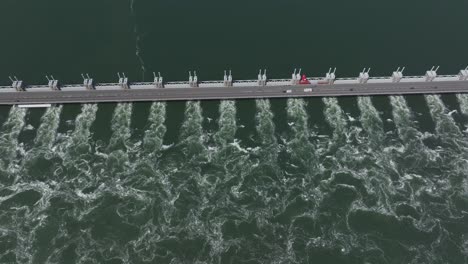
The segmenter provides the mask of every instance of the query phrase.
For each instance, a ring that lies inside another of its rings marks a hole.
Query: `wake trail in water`
[[[210,167],[205,173],[210,174],[214,183],[212,187],[213,188],[229,181],[234,180],[228,184],[233,186],[235,180],[236,183],[242,182],[243,177],[249,172],[248,160],[250,149],[244,149],[240,144],[241,142],[235,138],[237,128],[236,113],[237,113],[235,101],[220,101],[219,112],[220,114],[218,124],[219,129],[214,134],[214,145],[209,147],[210,153]],[[227,188],[227,186],[223,186],[221,189]]]
[[[398,184],[402,174],[398,165],[398,155],[394,155],[401,150],[401,146],[390,140],[390,146],[388,146],[386,135],[383,126],[383,122],[379,113],[372,102],[371,97],[358,97],[358,105],[361,114],[360,119],[363,129],[366,134],[364,147],[367,147],[366,153],[367,158],[373,165],[367,167],[366,186],[371,194],[376,196],[376,200],[372,203],[362,204],[364,203],[355,203],[353,207],[353,213],[359,212],[374,213],[378,212],[380,214],[389,217],[396,217],[395,210],[395,202],[398,195]]]
[[[398,154],[400,157],[398,164],[403,175],[414,173],[424,173],[421,169],[433,166],[437,162],[438,154],[434,151],[428,148],[423,142],[424,134],[418,131],[411,111],[406,102],[405,98],[402,96],[391,96],[390,100],[393,111],[392,112],[394,122],[398,132],[398,135],[404,147]]]
[[[325,107],[323,114],[327,122],[333,130],[332,138],[326,143],[326,150],[321,153],[320,160],[323,172],[317,176],[320,180],[314,191],[314,207],[293,221],[293,225],[299,229],[295,231],[296,240],[301,243],[307,243],[310,247],[322,250],[348,252],[357,247],[367,249],[369,245],[363,246],[356,238],[356,234],[347,222],[354,203],[360,203],[363,196],[368,195],[373,186],[366,182],[367,173],[364,161],[365,155],[359,146],[358,135],[361,130],[357,127],[349,125],[346,115],[340,106],[337,98],[330,98],[326,97],[322,99]],[[308,230],[302,226],[301,221],[310,221],[321,228],[315,230]],[[330,214],[334,214],[336,221],[330,223],[328,219]],[[303,241],[303,232],[312,237]]]
[[[371,97],[358,97],[358,106],[360,110],[360,121],[364,130],[367,135],[366,139],[368,147],[367,151],[369,156],[373,159],[378,167],[373,168],[380,173],[376,173],[376,177],[380,176],[379,188],[388,195],[386,198],[392,194],[389,193],[394,192],[392,186],[392,179],[397,179],[400,175],[397,164],[392,153],[395,151],[399,151],[399,147],[392,143],[391,146],[387,146],[386,137],[383,126],[383,122],[378,111],[374,106],[371,100]]]
[[[270,101],[266,99],[260,99],[256,101],[257,112],[256,117],[256,127],[260,142],[258,142],[261,147],[261,152],[264,152],[267,156],[262,157],[274,162],[276,162],[278,151],[278,143],[275,134],[275,126],[273,120],[273,113],[271,110]]]
[[[329,97],[325,97],[322,99],[325,106],[324,115],[328,123],[333,129],[333,142],[339,144],[345,142],[348,135],[346,133],[348,132],[347,127],[347,121],[344,113],[340,106],[339,106],[337,98]]]
[[[377,110],[373,105],[370,97],[361,97],[357,99],[361,114],[359,118],[362,129],[355,125],[347,125],[346,118],[338,103],[336,98],[324,98],[325,108],[324,114],[326,119],[334,130],[330,149],[325,161],[326,169],[330,170],[331,178],[323,182],[322,191],[325,195],[319,206],[318,220],[325,226],[320,241],[331,247],[341,246],[343,252],[348,252],[354,248],[360,248],[367,252],[378,251],[386,251],[385,246],[366,232],[362,232],[359,224],[361,217],[368,217],[370,222],[374,221],[373,217],[390,220],[399,225],[395,211],[395,204],[398,199],[398,192],[394,182],[399,176],[397,162],[392,153],[399,148],[386,146],[386,135],[383,128],[383,123]],[[335,222],[332,227],[326,222],[329,206],[333,206],[344,220]],[[339,198],[346,192],[347,199]],[[388,239],[391,244],[398,242]],[[380,257],[375,259],[383,260]]]
[[[403,142],[409,142],[417,138],[421,138],[421,133],[416,128],[413,120],[413,116],[410,109],[407,104],[403,96],[390,96],[390,100],[392,108],[392,113],[395,125],[398,131],[398,135]]]
[[[105,159],[105,168],[100,168],[100,172],[111,177],[113,179],[120,179],[129,172],[130,161],[129,152],[133,149],[129,141],[131,134],[130,126],[132,113],[132,103],[119,103],[116,107],[111,122],[111,126],[112,134],[108,144],[106,153],[97,153]]]
[[[178,196],[173,191],[173,187],[168,176],[178,168],[171,163],[161,158],[164,156],[165,149],[163,143],[167,128],[165,124],[166,118],[166,102],[154,102],[151,106],[148,120],[149,126],[144,135],[143,142],[143,148],[141,153],[133,166],[134,171],[131,178],[127,183],[130,187],[145,190],[148,201],[144,203],[148,210],[154,210],[156,207],[159,213],[146,223],[139,235],[139,239],[133,242],[132,246],[137,253],[143,259],[152,258],[148,256],[154,256],[155,242],[154,232],[162,232],[162,229],[170,229],[169,225],[174,211],[174,203]],[[169,145],[168,149],[172,148]]]
[[[252,170],[245,178],[239,190],[247,193],[248,199],[257,200],[255,215],[258,217],[258,221],[267,222],[266,218],[271,217],[276,211],[271,210],[271,208],[284,208],[284,200],[286,196],[285,192],[287,187],[284,184],[287,180],[281,170],[281,168],[278,164],[278,159],[282,146],[278,144],[275,132],[274,115],[271,109],[270,99],[259,99],[255,101],[257,111],[256,115],[257,147],[251,153]]]
[[[10,174],[14,179],[13,184],[9,186],[10,194],[0,199],[0,206],[8,208],[8,214],[4,215],[0,214],[6,226],[1,225],[0,229],[5,230],[9,237],[15,241],[14,247],[11,251],[16,257],[16,262],[23,263],[32,263],[35,256],[38,233],[49,227],[44,222],[45,217],[44,212],[50,205],[49,201],[54,193],[52,187],[55,183],[53,180],[54,160],[58,159],[58,153],[56,153],[55,139],[62,109],[62,106],[54,107],[48,108],[41,118],[41,123],[37,131],[36,137],[34,141],[34,147],[25,153],[18,171]],[[24,113],[20,112],[16,112],[17,118],[15,129],[19,129],[21,121],[24,117]],[[20,198],[22,197],[29,197],[28,199]]]
[[[164,197],[162,197],[160,206],[162,212],[161,216],[153,218],[152,222],[148,222],[145,228],[148,230],[159,230],[159,240],[165,241],[169,241],[174,234],[187,234],[187,235],[200,238],[200,243],[204,244],[206,235],[209,231],[202,221],[203,215],[208,206],[209,191],[212,184],[205,176],[202,172],[202,168],[208,161],[208,150],[206,146],[206,138],[203,129],[203,118],[201,105],[199,101],[187,101],[185,109],[185,117],[180,130],[178,143],[164,154],[163,161],[163,175],[159,176],[160,183]],[[156,249],[158,242],[152,238],[148,241],[144,241],[150,234],[142,233],[139,239],[139,243],[134,245],[137,248],[145,247]],[[181,256],[170,253],[172,259],[182,261]],[[150,252],[144,249],[143,256],[151,254]],[[170,155],[175,151],[177,155]]]
[[[18,141],[18,137],[25,124],[26,109],[13,106],[10,110],[9,115],[7,121],[3,125],[1,130],[0,139],[0,153],[2,153],[0,156],[0,177],[2,182],[7,179],[16,172],[13,172],[19,169],[14,165],[18,163],[18,151],[19,146]]]
[[[441,174],[436,176],[450,179],[452,182],[451,186],[446,180],[439,180],[439,183],[447,188],[453,188],[464,193],[464,190],[459,190],[459,184],[463,184],[466,180],[465,174],[468,169],[468,164],[467,160],[468,156],[468,143],[453,118],[449,113],[439,95],[426,95],[425,97],[427,102],[433,119],[435,123],[437,136],[440,144],[436,149],[442,159],[439,170]]]
[[[166,102],[156,102],[152,104],[150,111],[149,118],[150,125],[148,130],[146,130],[143,141],[144,150],[150,153],[154,153],[159,151],[162,149],[164,136],[167,130],[165,125],[166,115]]]
[[[203,120],[202,111],[201,107],[200,102],[188,101],[186,105],[185,115],[185,119],[183,123],[181,128],[180,139],[180,144],[184,145],[184,152],[185,156],[190,162],[198,160],[201,156],[206,156],[206,148],[205,146],[206,138],[203,132],[203,126],[202,128]]]
[[[429,262],[434,263],[441,262],[441,254],[446,246],[453,243],[453,239],[458,240],[462,239],[459,235],[451,234],[452,239],[447,237],[452,225],[463,222],[462,217],[459,213],[461,209],[458,202],[461,197],[466,197],[466,172],[468,168],[466,160],[466,143],[460,130],[442,101],[439,95],[426,95],[425,98],[435,125],[435,135],[428,136],[423,134],[416,129],[411,112],[402,96],[394,96],[390,97],[393,110],[394,121],[403,145],[401,151],[393,153],[398,157],[402,175],[397,184],[398,198],[394,205],[395,211],[400,221],[406,217],[413,219],[412,229],[427,236],[431,243],[431,247],[418,247],[414,245],[408,245],[408,250],[414,253],[413,263]],[[429,149],[428,145],[434,145],[435,150]],[[455,249],[454,254],[458,254]]]
[[[294,167],[302,168],[307,178],[320,173],[319,168],[318,158],[320,154],[314,145],[310,141],[312,134],[309,127],[308,120],[308,115],[305,108],[306,106],[304,99],[289,99],[287,102],[287,110],[288,124],[290,125],[292,132],[292,138],[287,144],[287,152],[291,157],[293,162],[297,162],[297,164],[290,164]],[[294,174],[302,173],[299,171],[295,171]]]
[[[96,118],[96,114],[98,109],[98,104],[86,104],[82,106],[81,113],[77,117],[75,121],[75,128],[74,130],[62,148],[63,148],[66,156],[68,157],[64,159],[65,163],[69,158],[78,158],[82,155],[91,152],[91,146],[89,141],[91,136],[91,132],[90,129]]]
[[[452,116],[448,112],[448,111],[439,95],[426,95],[425,97],[432,117],[435,123],[435,127],[438,144],[437,149],[442,159],[442,164],[439,166],[447,166],[446,169],[453,168],[453,173],[462,177],[464,171],[468,170],[468,165],[466,161],[468,157],[468,143]]]
[[[458,94],[456,95],[458,100],[461,111],[463,114],[468,115],[468,94]]]
[[[325,106],[324,113],[325,119],[333,130],[332,140],[329,140],[328,145],[328,151],[325,153],[327,161],[336,163],[332,167],[336,166],[340,167],[344,165],[353,167],[362,163],[363,156],[360,152],[363,145],[366,146],[359,135],[362,129],[356,126],[351,126],[348,122],[346,115],[340,106],[337,98],[328,98],[326,97],[322,99]]]
[[[128,145],[128,141],[131,136],[130,126],[132,111],[132,104],[128,103],[119,103],[115,108],[111,123],[111,129],[113,133],[110,139],[109,145],[108,146],[108,150],[111,151],[119,149],[126,149]]]
[[[238,148],[235,156],[239,157],[236,171],[232,169],[231,174],[237,175],[226,181],[221,181],[218,186],[226,191],[230,190],[230,195],[223,195],[219,191],[219,201],[219,205],[215,206],[210,210],[217,214],[222,213],[212,224],[209,233],[212,257],[212,261],[218,261],[222,259],[223,251],[236,249],[240,247],[245,252],[252,255],[252,259],[256,260],[260,248],[271,247],[272,255],[265,257],[272,262],[280,260],[291,263],[294,259],[293,249],[289,246],[290,238],[286,229],[278,226],[287,211],[288,206],[294,206],[297,193],[288,193],[288,188],[291,184],[282,172],[278,162],[279,153],[284,146],[278,143],[275,130],[274,117],[269,100],[256,100],[256,134],[255,138],[257,147],[244,149]],[[269,233],[278,238],[276,245],[269,244],[261,237],[246,235],[242,233],[229,235],[229,231],[221,227],[226,226],[231,226],[234,215],[240,225],[250,226],[256,230]],[[246,208],[243,201],[254,201]],[[234,132],[230,132],[228,138],[231,138]],[[216,199],[211,202],[216,203]]]
[[[447,141],[449,138],[456,139],[460,139],[462,134],[459,128],[446,108],[439,95],[426,95],[425,98],[429,107],[433,119],[434,119],[436,126],[436,131],[438,135],[444,137]]]
[[[132,246],[141,259],[154,259],[159,243],[173,240],[174,235],[195,237],[198,243],[209,251],[209,259],[214,261],[229,248],[230,242],[223,237],[221,227],[225,221],[224,211],[235,210],[229,200],[231,188],[242,178],[241,173],[247,166],[244,152],[239,151],[235,141],[236,121],[236,110],[234,101],[221,101],[220,108],[219,130],[214,134],[214,146],[206,146],[207,139],[203,130],[203,116],[200,102],[186,102],[185,118],[180,129],[179,141],[176,146],[168,148],[163,155],[160,168],[152,175],[159,181],[155,186],[162,189],[153,190],[159,199],[151,199],[156,203],[152,206],[159,208],[162,213],[155,214],[152,219],[145,224],[141,231],[137,240],[132,242]],[[174,252],[166,251],[174,262],[183,262],[183,256]],[[208,221],[203,220],[205,215],[212,215]],[[177,155],[171,155],[172,151],[177,151]]]
[[[221,101],[219,110],[220,114],[219,121],[218,120],[219,129],[216,133],[214,137],[217,144],[223,146],[227,144],[233,142],[237,128],[236,121],[236,108],[235,101]]]
[[[381,147],[384,140],[385,135],[384,134],[383,123],[377,110],[373,105],[370,97],[358,97],[358,106],[360,110],[361,115],[360,116],[360,120],[362,125],[364,129],[367,133],[371,144],[371,147],[375,149]]]
[[[115,107],[111,122],[111,129],[112,133],[107,147],[102,151],[98,145],[94,152],[86,161],[90,162],[91,172],[88,178],[82,177],[75,180],[69,199],[82,205],[75,213],[74,217],[82,226],[81,232],[73,235],[76,242],[76,252],[80,262],[87,262],[94,261],[98,263],[111,258],[118,259],[125,263],[129,263],[129,253],[131,249],[129,242],[130,237],[136,238],[140,229],[135,226],[143,223],[136,223],[137,219],[141,219],[152,210],[155,198],[150,198],[151,194],[150,190],[145,190],[143,186],[151,183],[150,175],[140,173],[137,169],[148,156],[145,155],[134,161],[132,154],[138,150],[139,145],[130,143],[131,133],[131,121],[133,105],[129,103],[120,103]],[[92,223],[92,219],[104,219],[111,216],[113,222],[106,224],[106,228],[98,228]],[[116,241],[111,238],[120,233],[125,233],[123,241]],[[91,115],[96,109],[91,109]],[[92,124],[87,122],[86,126]],[[125,234],[126,230],[131,232]]]
[[[245,149],[241,147],[240,141],[235,138],[237,128],[236,115],[237,111],[235,101],[221,101],[219,108],[218,130],[214,134],[214,144],[209,147],[210,157],[209,161],[202,171],[204,181],[209,182],[203,190],[204,194],[203,203],[200,208],[203,214],[190,217],[196,224],[192,228],[206,240],[206,246],[210,249],[209,254],[209,263],[213,263],[220,262],[224,253],[232,247],[235,248],[239,243],[239,239],[226,236],[225,230],[223,228],[229,221],[234,212],[240,212],[240,221],[243,221],[248,213],[245,209],[239,207],[234,200],[246,198],[245,192],[243,190],[244,179],[251,173],[250,156],[251,148]],[[203,221],[202,215],[213,215],[208,221]]]
[[[136,0],[130,0],[130,13],[133,18],[134,22],[133,33],[134,31],[135,37],[135,54],[139,63],[140,68],[142,73],[142,79],[140,80],[144,81],[145,77],[146,71],[145,63],[141,55],[141,49],[140,45],[142,36],[139,32],[137,17],[137,15],[135,9],[135,4]]]
[[[205,144],[206,140],[202,125],[203,119],[201,105],[199,101],[187,101],[185,111],[185,118],[180,129],[179,142],[173,150],[180,150],[179,154],[175,156],[169,156],[164,161],[169,174],[169,179],[174,189],[173,191],[175,199],[180,198],[175,206],[179,209],[181,214],[185,215],[190,212],[193,208],[187,208],[185,203],[180,202],[184,200],[194,205],[199,205],[198,197],[192,196],[194,191],[200,195],[204,195],[204,191],[210,184],[206,180],[201,173],[201,168],[208,160],[208,150]]]
[[[75,177],[91,177],[91,165],[89,161],[92,157],[91,133],[90,129],[96,118],[96,114],[98,109],[98,104],[86,104],[82,105],[81,112],[76,118],[74,131],[68,137],[58,148],[61,149],[57,152],[61,153],[61,160],[63,167],[63,171],[58,170],[57,173],[62,174],[62,177],[69,177],[71,174]]]
[[[47,150],[51,149],[54,143],[58,126],[59,126],[60,116],[63,106],[59,105],[61,106],[48,108],[47,110],[41,119],[41,125],[39,126],[35,140],[35,148],[42,148]]]
[[[55,143],[57,131],[63,106],[61,104],[60,106],[48,108],[41,118],[41,123],[37,131],[33,148],[26,152],[25,156],[22,162],[22,169],[25,172],[20,176],[26,178],[31,177],[35,179],[45,180],[54,174],[49,170],[53,169],[51,164],[59,157]],[[42,165],[43,171],[36,168],[37,165]]]

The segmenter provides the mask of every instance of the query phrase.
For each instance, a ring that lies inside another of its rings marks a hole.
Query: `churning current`
[[[259,100],[117,104],[95,104],[56,106],[46,109],[8,108],[1,120],[0,151],[0,263],[466,263],[468,259],[468,139],[464,130],[468,120],[468,95],[428,96]]]

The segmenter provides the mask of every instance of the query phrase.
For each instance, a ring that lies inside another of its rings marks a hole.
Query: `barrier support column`
[[[130,89],[130,88],[129,84],[128,79],[125,75],[125,73],[122,73],[122,77],[119,72],[118,74],[117,72],[117,74],[119,78],[119,86],[124,89]]]
[[[47,81],[48,79],[48,85],[50,89],[51,87],[51,90],[60,90],[59,81],[55,79],[51,74],[50,78],[46,74]]]
[[[265,70],[264,68],[264,72],[262,76],[262,86],[266,86],[267,82],[266,68]]]
[[[158,72],[158,76],[157,76],[154,71],[153,73],[154,79],[154,84],[156,88],[164,88],[163,79],[160,73],[161,72]]]
[[[193,83],[193,87],[198,87],[198,79],[196,71],[194,71]]]
[[[12,83],[11,87],[17,90],[15,91],[25,91],[25,86],[24,88],[23,82],[22,80],[18,80],[16,76],[14,76],[14,80],[10,75],[9,78],[10,79]]]
[[[468,67],[467,67],[463,70],[464,69],[460,70],[459,76],[458,74],[459,80],[465,81],[468,80]]]
[[[400,71],[400,67],[399,66],[397,70],[393,72],[392,77],[392,82],[396,83],[400,82],[403,77],[403,72],[405,68],[404,66]]]
[[[330,85],[332,85],[334,82],[336,78],[335,74],[336,70],[336,66],[333,71],[334,72],[330,71],[333,69],[331,67],[328,72],[329,73],[326,73],[325,81]]]
[[[292,74],[291,81],[291,85],[295,85],[297,84],[296,75],[296,68],[295,68],[293,73]]]
[[[233,79],[231,70],[229,70],[228,81],[228,86],[233,86]]]
[[[92,78],[90,78],[89,74],[86,74],[86,78],[83,73],[82,75],[81,73],[81,75],[83,79],[83,86],[88,90],[94,90],[95,88],[94,83]]]
[[[437,71],[439,68],[439,67],[438,65],[436,69],[434,65],[429,71],[426,71],[425,80],[426,82],[430,82],[434,81],[434,80],[437,76]]]
[[[367,69],[367,72],[365,67],[362,72],[359,75],[358,79],[358,83],[364,84],[367,83],[367,82],[369,78],[369,73],[371,68]]]

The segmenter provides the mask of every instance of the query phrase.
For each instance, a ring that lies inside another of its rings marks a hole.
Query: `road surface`
[[[191,88],[158,88],[101,90],[77,90],[48,91],[41,89],[36,91],[32,88],[23,92],[12,91],[8,92],[0,91],[0,105],[25,104],[42,104],[85,103],[114,102],[157,101],[188,100],[208,100],[231,99],[266,98],[306,97],[347,96],[395,95],[416,94],[468,93],[468,81],[445,81],[441,82],[422,82],[355,84],[323,85],[271,86],[227,87]]]

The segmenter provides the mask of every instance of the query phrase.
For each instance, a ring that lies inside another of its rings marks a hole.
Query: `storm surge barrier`
[[[308,77],[301,75],[301,71],[294,70],[290,79],[268,79],[266,70],[260,70],[256,80],[234,80],[231,71],[225,71],[223,80],[211,81],[199,81],[196,71],[189,72],[188,81],[170,82],[165,82],[160,73],[154,75],[154,82],[130,82],[128,77],[123,73],[118,73],[118,83],[97,83],[87,74],[82,74],[83,83],[69,85],[63,84],[52,76],[47,76],[47,85],[28,85],[16,77],[10,77],[11,86],[0,86],[0,105],[24,105],[78,103],[120,102],[149,101],[193,100],[237,99],[260,98],[309,97],[344,96],[387,95],[461,93],[468,93],[468,67],[462,70],[456,75],[437,75],[438,67],[433,67],[423,76],[403,76],[404,68],[398,68],[389,77],[370,77],[370,69],[365,68],[356,78],[336,78],[336,68],[327,72],[324,77]]]

